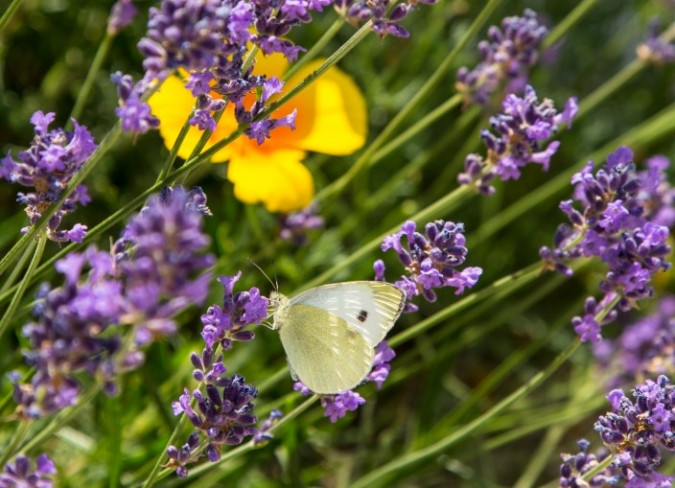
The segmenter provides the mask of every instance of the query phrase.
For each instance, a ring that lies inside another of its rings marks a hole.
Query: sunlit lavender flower
[[[329,417],[331,422],[334,423],[339,419],[344,417],[348,411],[355,411],[367,401],[352,389],[338,394],[321,395],[321,403],[324,408],[324,416]],[[390,361],[396,356],[394,350],[389,347],[386,340],[377,344],[372,371],[365,377],[364,382],[373,381],[376,385],[379,390],[383,383],[387,378],[391,369]],[[294,390],[299,392],[304,396],[312,395],[314,393],[300,381],[296,381],[293,386]]]
[[[132,22],[138,11],[132,0],[118,0],[113,6],[109,17],[107,30],[110,35],[115,35],[123,28]]]
[[[158,128],[160,123],[158,118],[152,115],[150,107],[142,98],[150,89],[154,84],[153,78],[148,76],[141,79],[138,83],[134,84],[132,77],[129,75],[124,75],[119,71],[111,74],[111,80],[117,87],[119,102],[119,106],[115,111],[116,115],[120,118],[123,130],[136,133],[143,133],[149,130]]]
[[[647,212],[645,202],[664,202],[660,195],[669,191],[663,186],[666,179],[660,165],[653,165],[646,173],[636,174],[633,162],[633,154],[629,148],[621,147],[607,158],[607,164],[594,175],[592,161],[571,179],[575,189],[574,199],[561,202],[560,207],[573,225],[562,224],[558,229],[554,238],[554,248],[542,247],[539,252],[546,268],[556,270],[569,276],[572,272],[568,263],[581,257],[596,257],[606,263],[609,269],[599,287],[606,296],[599,302],[608,307],[615,301],[618,310],[627,311],[635,305],[636,301],[650,297],[653,292],[651,277],[659,271],[668,269],[670,265],[666,258],[671,249],[667,243],[669,232],[667,227],[652,222],[648,218],[663,214],[659,209],[651,207]],[[588,315],[582,319],[575,317],[573,321],[583,340],[598,341],[601,337],[599,327]],[[575,200],[582,207],[580,212],[574,206]],[[657,189],[659,193],[652,197]]]
[[[675,424],[675,416],[672,412],[675,407],[675,387],[666,376],[661,375],[656,382],[649,380],[637,386],[632,392],[633,400],[626,396],[622,390],[613,390],[607,397],[612,406],[612,411],[598,418],[593,428],[598,432],[606,446],[612,451],[614,459],[612,464],[625,480],[630,480],[635,477],[639,478],[632,486],[660,486],[658,485],[640,485],[639,482],[673,480],[675,477],[665,477],[656,471],[661,461],[660,445],[672,452],[675,448],[675,433],[672,428]]]
[[[203,272],[215,261],[214,256],[205,252],[210,244],[210,238],[202,231],[203,213],[210,213],[205,205],[206,198],[200,187],[187,191],[182,187],[164,188],[161,194],[151,197],[138,215],[132,217],[113,248],[127,303],[126,320],[137,324],[135,339],[136,345],[143,345],[162,336],[174,333],[177,327],[173,318],[178,311],[192,304],[201,305],[206,300],[211,274]]]
[[[430,302],[436,301],[435,289],[446,287],[456,288],[455,295],[462,294],[465,289],[474,287],[483,271],[478,267],[467,267],[460,271],[458,267],[464,264],[468,251],[464,234],[463,224],[438,220],[425,225],[425,236],[416,231],[416,223],[408,220],[398,233],[385,237],[381,246],[383,252],[393,248],[408,273],[394,283],[398,287],[405,293],[409,301],[416,296],[421,295]],[[377,260],[374,264],[375,280],[383,281],[385,269],[383,261]],[[416,305],[408,302],[403,312],[412,312],[417,310]],[[402,242],[405,237],[407,245]]]
[[[597,344],[594,350],[597,356],[606,363],[611,372],[616,374],[612,381],[612,386],[618,386],[627,382],[639,381],[647,377],[663,374],[670,375],[675,374],[675,296],[669,295],[661,299],[655,312],[624,328],[620,336],[615,340],[606,339]]]
[[[503,102],[503,113],[490,118],[491,132],[487,130],[481,131],[481,137],[487,148],[487,155],[485,159],[477,154],[469,154],[465,160],[464,171],[458,177],[458,182],[463,185],[470,185],[482,194],[491,195],[496,191],[491,182],[496,178],[506,181],[520,178],[522,169],[529,163],[541,164],[543,171],[548,171],[550,160],[559,147],[559,141],[551,141],[544,149],[541,144],[553,136],[559,125],[564,124],[571,128],[571,122],[578,110],[575,97],[567,100],[564,111],[558,114],[550,98],[540,103],[532,86],[527,86],[523,98],[510,93]]]
[[[23,455],[18,455],[13,463],[7,463],[4,467],[3,471],[0,475],[0,488],[30,487],[39,488],[51,488],[53,485],[53,477],[57,472],[55,465],[45,453],[37,456],[35,470],[31,472],[31,460],[27,457]]]
[[[220,276],[219,281],[224,286],[225,292],[222,307],[213,304],[201,318],[202,323],[204,326],[201,334],[208,348],[212,348],[219,343],[224,349],[229,350],[235,341],[251,341],[255,336],[254,332],[245,328],[252,324],[259,324],[267,315],[267,309],[269,305],[267,298],[261,296],[258,287],[253,287],[247,291],[234,293],[232,289],[241,276],[241,271],[233,276]]]
[[[18,154],[18,162],[9,154],[0,161],[0,176],[10,182],[33,188],[34,192],[18,193],[18,201],[26,206],[25,210],[31,224],[35,224],[49,207],[61,198],[69,182],[97,147],[93,137],[86,127],[80,125],[73,119],[74,130],[70,132],[60,129],[49,130],[49,125],[55,120],[55,114],[36,111],[30,119],[35,129],[35,136],[30,147]],[[85,185],[79,185],[65,200],[61,206],[49,220],[46,231],[48,239],[59,242],[81,242],[85,236],[87,227],[78,223],[69,231],[58,230],[64,216],[75,210],[77,204],[86,205],[90,200]],[[24,227],[21,232],[26,233],[30,227]]]
[[[202,303],[206,298],[209,275],[201,273],[213,262],[213,256],[203,253],[210,240],[201,231],[205,197],[199,188],[189,192],[178,186],[150,199],[139,215],[132,218],[114,247],[113,254],[91,247],[83,253],[70,253],[56,264],[56,270],[64,276],[65,285],[51,289],[45,285],[39,290],[34,311],[35,321],[23,326],[23,334],[29,339],[30,349],[24,354],[27,363],[36,370],[29,384],[20,384],[18,374],[13,374],[14,396],[18,404],[17,415],[32,418],[48,415],[76,403],[81,387],[75,375],[83,371],[102,382],[105,393],[116,394],[116,377],[120,370],[134,369],[144,360],[139,347],[175,331],[174,314],[193,303]],[[119,353],[122,344],[121,332],[108,329],[122,324],[134,326],[134,342],[129,349]]]
[[[406,17],[410,11],[417,7],[418,2],[413,0],[408,0],[399,3],[382,0],[334,0],[335,7],[352,25],[357,25],[372,19],[372,30],[382,38],[389,34],[398,37],[409,37],[409,33],[404,27],[400,25],[400,21]],[[430,5],[436,4],[438,0],[419,0],[419,3]]]
[[[639,45],[636,50],[638,57],[644,61],[653,63],[658,65],[671,63],[675,61],[675,43],[661,39],[659,34],[660,22],[658,18],[654,18],[649,23],[647,35],[645,42]]]
[[[616,468],[611,465],[600,472],[596,473],[590,480],[586,481],[583,477],[591,471],[596,469],[599,464],[607,458],[610,453],[605,449],[600,450],[599,454],[589,453],[590,442],[584,439],[577,442],[580,451],[576,454],[561,453],[563,462],[560,467],[559,488],[577,488],[588,487],[615,486],[623,478],[618,473]]]
[[[311,230],[323,227],[324,223],[323,218],[317,215],[317,209],[315,205],[311,205],[305,209],[300,211],[282,215],[279,220],[281,226],[279,233],[281,239],[292,243],[298,247],[307,243],[307,233]]]
[[[229,378],[225,374],[226,369],[222,362],[222,355],[215,359],[207,354],[200,357],[193,355],[192,360],[196,367],[195,376],[201,378],[206,394],[200,389],[195,389],[192,393],[186,388],[178,401],[173,403],[173,411],[175,415],[184,413],[196,429],[191,435],[187,444],[180,449],[172,445],[166,450],[170,460],[169,465],[177,470],[177,475],[183,477],[188,474],[185,464],[197,461],[204,452],[211,462],[219,461],[222,447],[241,444],[247,437],[255,436],[258,432],[254,426],[258,420],[253,413],[253,401],[257,395],[257,390],[245,382],[242,376],[236,374]],[[207,443],[203,451],[196,449],[199,438],[204,438]],[[192,409],[191,402],[194,397],[198,409]]]
[[[459,93],[463,95],[466,104],[475,103],[482,105],[488,105],[494,95],[506,81],[505,92],[518,93],[526,86],[529,68],[536,63],[540,44],[548,33],[547,29],[539,23],[535,12],[527,8],[521,17],[514,16],[503,18],[502,23],[502,28],[491,26],[488,31],[488,41],[481,41],[478,46],[479,53],[483,60],[473,70],[463,67],[458,70],[456,86]]]

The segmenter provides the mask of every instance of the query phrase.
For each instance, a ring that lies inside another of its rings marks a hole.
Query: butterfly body
[[[374,347],[382,341],[402,311],[405,296],[399,289],[388,283],[364,281],[356,281],[320,286],[301,293],[289,299],[279,294],[273,295],[272,300],[278,304],[273,316],[273,328],[278,330],[293,374],[315,393],[332,394],[352,389],[364,380],[372,368],[374,357]]]

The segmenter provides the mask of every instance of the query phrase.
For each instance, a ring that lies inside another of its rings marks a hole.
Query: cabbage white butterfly
[[[321,394],[334,394],[351,389],[363,381],[373,367],[375,345],[382,341],[401,313],[405,300],[405,294],[392,284],[374,281],[354,281],[321,286],[307,290],[289,299],[278,293],[272,293],[271,300],[276,306],[273,316],[272,329],[278,330],[291,370],[291,374],[314,392]]]

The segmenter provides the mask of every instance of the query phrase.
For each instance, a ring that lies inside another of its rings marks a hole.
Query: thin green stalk
[[[119,137],[121,133],[121,124],[118,122],[111,131],[107,134],[94,153],[89,159],[73,177],[64,191],[59,200],[54,203],[45,211],[40,219],[30,227],[30,228],[3,257],[0,261],[0,274],[4,273],[10,264],[15,261],[19,254],[24,252],[30,241],[35,238],[38,233],[42,231],[56,211],[60,208],[65,200],[72,192],[86,177],[89,173],[98,163],[106,152],[112,147]]]
[[[142,486],[142,488],[150,488],[154,483],[157,477],[163,461],[165,457],[164,455],[165,449],[162,455],[158,456],[152,469]],[[173,445],[179,434],[188,421],[188,417],[186,415],[182,415],[166,443],[166,447]]]
[[[21,4],[23,0],[13,0],[11,4],[7,8],[0,18],[0,32],[4,29],[15,12]]]
[[[481,225],[480,229],[467,238],[471,242],[487,242],[488,238],[533,208],[565,189],[569,187],[569,182],[573,174],[577,172],[589,161],[595,161],[597,165],[601,164],[603,157],[612,152],[620,145],[627,145],[631,146],[644,144],[657,139],[675,130],[675,104],[672,104],[661,112],[642,124],[610,142],[601,148],[595,151],[552,179],[530,192],[487,222]]]
[[[82,85],[78,91],[77,97],[69,118],[65,127],[72,128],[72,119],[78,120],[93,88],[96,78],[99,73],[108,53],[114,37],[107,31],[99,46],[96,53],[86,77]]]
[[[351,486],[355,488],[367,488],[381,486],[392,479],[394,475],[428,459],[438,455],[476,431],[509,407],[538,387],[556,371],[579,347],[581,343],[577,338],[570,346],[559,355],[555,359],[546,369],[538,373],[522,386],[478,418],[454,431],[451,435],[421,450],[407,454],[395,459],[355,481]]]
[[[27,260],[30,258],[34,251],[37,241],[32,241],[27,248],[25,253],[22,254],[17,263],[13,268],[8,277],[0,289],[0,293],[5,291],[16,282],[20,274],[23,270]]]
[[[434,325],[458,313],[473,304],[480,303],[488,297],[498,292],[507,294],[514,291],[535,279],[541,272],[541,263],[537,262],[519,271],[506,276],[495,281],[487,287],[479,291],[469,295],[400,333],[388,340],[391,347],[395,347],[417,336]]]
[[[36,269],[42,257],[47,240],[47,236],[41,236],[38,240],[30,263],[11,301],[0,322],[0,337],[1,339],[8,326],[11,322],[15,312],[22,298],[32,279]]]
[[[597,3],[597,0],[583,0],[577,5],[575,9],[571,12],[559,23],[555,27],[546,38],[542,44],[542,50],[550,47],[560,40],[561,37],[576,23]]]
[[[434,122],[447,113],[460,105],[462,101],[461,95],[456,94],[435,109],[425,115],[405,131],[399,135],[381,149],[374,154],[368,163],[368,166],[372,166],[410,140],[429,126]]]
[[[340,16],[324,33],[321,37],[297,62],[293,63],[283,75],[283,80],[287,80],[291,77],[301,68],[310,61],[314,59],[335,36],[337,34],[344,23],[344,19]]]
[[[499,4],[501,0],[490,0],[477,17],[459,42],[439,65],[435,71],[409,101],[393,118],[348,171],[317,194],[316,200],[321,201],[342,191],[347,184],[362,170],[368,165],[373,155],[395,131],[421,100],[434,93],[436,85],[443,80],[458,55],[483,25]]]
[[[166,159],[161,170],[160,171],[155,182],[156,183],[164,180],[170,172],[177,157],[178,152],[183,143],[184,140],[188,133],[191,126],[190,121],[193,112],[191,112],[182,126],[176,139],[170,150],[169,154]],[[204,131],[209,134],[206,137],[207,141],[211,131]],[[195,154],[192,155],[194,158]],[[197,102],[195,102],[196,107]],[[204,138],[203,134],[202,138]]]
[[[30,423],[28,420],[19,420],[19,424],[17,428],[14,432],[9,442],[4,450],[0,456],[0,465],[5,465],[10,458],[14,456],[16,447],[22,442],[28,430]]]

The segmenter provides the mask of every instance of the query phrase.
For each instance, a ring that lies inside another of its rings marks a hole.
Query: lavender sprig
[[[31,460],[27,457],[23,455],[18,455],[13,463],[7,463],[4,467],[3,471],[0,475],[0,488],[14,488],[18,487],[35,488],[52,488],[53,484],[53,476],[57,474],[56,467],[50,458],[45,454],[40,454],[35,461],[35,469],[31,471]]]
[[[466,104],[474,103],[485,106],[489,104],[493,96],[506,81],[505,92],[518,93],[525,87],[529,68],[536,63],[541,43],[548,33],[548,29],[539,23],[536,12],[526,8],[522,17],[515,16],[503,18],[502,23],[502,28],[491,26],[488,31],[488,41],[481,41],[478,45],[478,50],[483,60],[473,70],[463,67],[458,70],[456,86],[459,93],[463,95]]]
[[[662,205],[672,204],[672,200],[663,197],[673,195],[664,173],[665,167],[662,160],[652,163],[647,171],[636,173],[631,149],[622,146],[607,158],[607,164],[593,175],[593,162],[572,177],[572,184],[576,186],[574,199],[561,202],[560,207],[567,215],[572,225],[562,224],[556,232],[553,248],[541,247],[540,254],[547,269],[554,269],[568,276],[573,273],[568,263],[582,257],[596,257],[606,263],[609,269],[599,286],[604,295],[600,302],[603,307],[615,302],[617,310],[626,311],[635,306],[637,301],[651,297],[653,293],[651,278],[658,271],[668,269],[671,265],[666,259],[670,249],[667,240],[669,233],[668,227],[658,224],[673,211],[663,210]],[[573,323],[582,340],[596,342],[600,340],[600,325],[595,321],[593,313],[588,311],[584,317],[574,317]],[[607,318],[610,322],[616,316],[611,312]],[[574,206],[575,202],[582,207],[579,211]],[[595,301],[586,305],[595,308]]]
[[[301,246],[307,243],[307,233],[311,230],[320,228],[324,226],[324,222],[323,218],[317,215],[317,209],[315,205],[311,205],[303,210],[289,214],[281,215],[279,219],[280,227],[279,235],[282,240],[293,243],[296,246]]]
[[[541,164],[543,171],[548,171],[550,160],[557,151],[560,143],[556,141],[549,142],[545,149],[541,144],[553,136],[562,123],[571,128],[571,122],[578,112],[576,97],[569,98],[562,113],[558,113],[549,98],[540,103],[532,86],[527,86],[523,98],[510,93],[503,102],[503,113],[490,118],[491,132],[485,129],[481,131],[481,138],[488,149],[486,159],[477,154],[471,154],[466,157],[464,164],[464,172],[459,174],[458,181],[461,185],[470,186],[480,193],[486,195],[494,195],[495,189],[490,183],[496,178],[506,181],[520,179],[521,169],[530,163]]]
[[[398,233],[385,237],[381,246],[382,251],[394,250],[408,273],[394,284],[404,292],[408,300],[403,312],[411,313],[419,308],[409,301],[421,294],[427,301],[434,302],[436,297],[435,289],[446,287],[455,288],[455,295],[463,294],[464,290],[475,286],[483,270],[478,267],[467,267],[460,271],[457,268],[465,263],[468,250],[465,245],[464,224],[438,220],[425,225],[425,235],[416,231],[416,224],[412,221],[405,222]],[[374,262],[375,280],[384,281],[385,264],[381,259]],[[405,237],[407,245],[402,243]]]
[[[675,62],[675,44],[661,39],[659,33],[660,22],[658,18],[655,18],[650,21],[645,42],[639,45],[636,50],[638,56],[641,60],[659,65],[665,65]]]
[[[35,136],[30,147],[18,154],[18,162],[9,154],[0,161],[0,177],[10,182],[33,188],[34,192],[18,193],[17,202],[27,205],[25,211],[32,226],[39,220],[46,209],[60,199],[69,182],[97,147],[93,137],[85,126],[80,125],[73,119],[74,130],[70,132],[60,129],[48,130],[56,115],[51,112],[46,114],[37,110],[30,119],[35,129]],[[58,230],[65,215],[76,210],[77,204],[85,205],[91,201],[85,185],[79,185],[65,200],[61,206],[50,218],[46,230],[46,235],[51,240],[59,242],[82,242],[86,234],[87,226],[77,223],[69,230]],[[21,233],[26,233],[30,227],[24,227]]]

